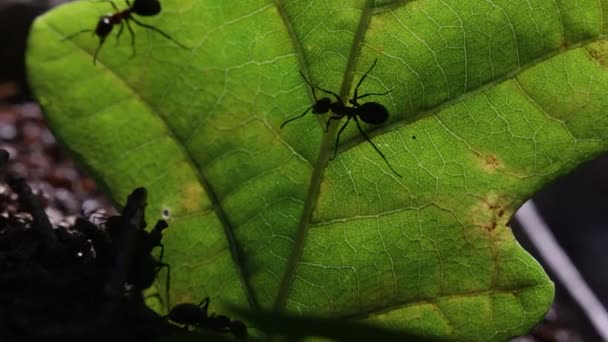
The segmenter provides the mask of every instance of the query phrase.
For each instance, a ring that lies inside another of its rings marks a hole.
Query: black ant
[[[172,308],[166,317],[173,322],[182,325],[196,327],[200,329],[214,331],[224,333],[231,333],[236,337],[242,339],[246,339],[247,335],[247,329],[244,323],[238,320],[232,320],[226,316],[220,315],[215,315],[215,313],[208,314],[208,309],[210,298],[206,297],[197,305],[190,303],[185,303],[179,304]]]
[[[165,280],[165,287],[167,306],[169,306],[170,266],[168,263],[162,262],[164,251],[164,246],[161,242],[162,236],[162,231],[168,227],[166,220],[158,220],[154,228],[149,232],[144,230],[140,230],[139,236],[132,267],[128,278],[128,282],[134,285],[137,289],[141,290],[149,288],[154,282],[156,276],[163,267],[167,268],[167,274]],[[151,255],[152,249],[156,247],[160,247],[160,253],[158,261]]]
[[[356,123],[359,131],[381,156],[389,167],[397,176],[402,177],[392,167],[384,155],[366,134],[360,126],[359,119],[368,124],[381,124],[386,122],[388,118],[388,110],[382,104],[375,102],[368,102],[361,104],[357,101],[370,95],[386,95],[392,91],[392,89],[383,93],[369,93],[358,96],[358,90],[364,80],[376,65],[377,58],[368,71],[362,77],[355,88],[354,97],[348,100],[352,107],[347,106],[338,94],[312,84],[304,75],[300,70],[300,74],[305,81],[311,88],[315,103],[299,116],[290,119],[284,122],[280,128],[282,128],[288,123],[304,116],[312,109],[312,114],[324,114],[330,111],[333,112],[334,116],[329,117],[324,130],[326,133],[332,120],[340,120],[346,116],[347,120],[340,129],[336,138],[334,155],[329,159],[332,160],[336,158],[339,141],[340,136],[352,118]],[[333,103],[329,97],[324,97],[320,99],[316,98],[315,88],[333,96],[338,100]]]
[[[112,255],[116,256],[117,269],[122,269],[120,278],[113,284],[114,288],[120,288],[120,283],[126,283],[132,285],[135,291],[141,291],[148,288],[153,284],[157,274],[163,267],[167,268],[167,273],[165,286],[167,303],[169,307],[170,264],[162,262],[165,247],[161,242],[163,236],[161,232],[169,226],[165,220],[158,220],[153,229],[149,232],[145,231],[146,222],[138,211],[143,211],[146,205],[146,193],[145,188],[137,188],[129,197],[122,215],[109,216],[103,224],[111,242]],[[160,247],[160,255],[158,260],[152,256],[151,252],[156,247]]]
[[[124,29],[125,23],[131,36],[132,57],[135,53],[135,35],[130,23],[131,20],[137,25],[154,31],[160,34],[164,37],[172,41],[182,48],[187,49],[187,47],[179,42],[163,31],[151,25],[143,23],[135,18],[133,14],[141,16],[153,16],[158,15],[161,11],[161,6],[159,0],[134,0],[133,5],[129,0],[125,0],[128,6],[126,10],[119,10],[113,0],[103,0],[111,3],[116,12],[101,16],[98,21],[96,28],[94,30],[90,29],[83,30],[68,36],[62,40],[70,39],[82,33],[91,32],[99,37],[100,42],[94,54],[94,64],[96,64],[97,56],[108,35],[111,33],[115,25],[120,25],[118,33],[116,37],[117,43]]]

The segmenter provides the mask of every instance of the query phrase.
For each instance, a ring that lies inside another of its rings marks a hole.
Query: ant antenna
[[[318,103],[317,96],[316,98],[315,86],[309,82],[309,81],[302,72],[301,69],[299,72],[301,76],[304,80],[310,87],[313,95],[313,99],[315,100],[315,104],[314,104],[309,107],[300,115],[290,119],[284,122],[280,127],[281,130],[286,124],[287,124],[302,117],[307,114],[310,110],[314,108],[316,103]]]
[[[209,303],[210,299],[209,297],[205,297],[199,304],[199,306],[207,315]]]
[[[354,91],[354,96],[352,100],[356,101],[359,97],[357,96],[358,92],[358,89],[363,82],[367,76],[373,69],[375,66],[377,62],[377,58],[376,58],[369,69],[368,70],[361,78],[357,84]]]
[[[344,103],[343,102],[340,96],[334,92],[330,91],[331,90],[324,89],[318,86],[313,84],[305,77],[301,71],[299,72],[307,84],[309,84],[312,90],[315,101],[317,101],[315,94],[315,88],[321,91],[334,96],[340,103]]]
[[[313,99],[314,99],[316,103],[317,99],[315,91],[315,87],[305,76],[301,70],[299,72],[301,76],[304,80],[310,87],[313,95]],[[312,106],[311,107],[312,109]]]
[[[368,70],[362,77],[355,88],[354,92],[354,96],[353,98],[349,100],[349,103],[353,105],[358,105],[357,99],[358,100],[364,98],[368,96],[374,96],[372,95],[381,96],[386,95],[390,93],[395,89],[393,88],[385,92],[379,93],[367,93],[363,95],[359,96],[358,95],[358,90],[360,86],[369,73],[372,71],[375,66],[377,62],[377,58],[376,58],[373,63],[372,65]]]
[[[77,36],[83,33],[90,32],[94,33],[96,31],[92,29],[85,29],[69,35],[64,37],[65,38],[61,39],[62,42],[68,40]]]
[[[283,123],[280,127],[281,130],[286,124],[287,124],[302,117],[310,111],[313,107],[314,106],[310,106],[300,115],[293,118],[289,119]]]

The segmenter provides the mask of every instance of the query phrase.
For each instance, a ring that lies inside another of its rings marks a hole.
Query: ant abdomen
[[[201,309],[197,305],[189,303],[183,303],[177,305],[172,308],[168,315],[169,319],[177,324],[190,325],[194,326],[195,325],[205,318],[201,313]]]
[[[370,124],[381,124],[387,121],[389,113],[387,109],[382,105],[378,103],[374,102],[369,102],[362,104],[359,108],[359,116],[363,122]]]
[[[161,12],[161,5],[159,1],[146,1],[136,0],[133,4],[133,12],[141,16],[155,16]]]

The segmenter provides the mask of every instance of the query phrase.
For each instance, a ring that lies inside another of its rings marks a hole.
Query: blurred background
[[[11,155],[11,168],[26,178],[31,186],[44,197],[47,212],[54,224],[66,224],[79,215],[89,216],[92,212],[107,213],[114,211],[108,198],[100,191],[91,177],[74,163],[67,152],[59,146],[44,122],[44,115],[34,100],[27,84],[24,56],[29,28],[35,17],[68,0],[0,0],[0,147],[8,150]],[[563,250],[571,259],[575,267],[601,302],[604,308],[608,306],[608,275],[604,258],[608,258],[608,155],[583,166],[574,173],[548,186],[533,198],[540,214]],[[582,308],[584,304],[570,295],[576,288],[568,290],[558,280],[558,275],[566,266],[550,269],[538,252],[538,246],[545,242],[529,237],[518,220],[512,220],[512,228],[519,242],[541,262],[556,284],[556,301],[544,320],[529,335],[515,339],[520,341],[604,341]],[[0,186],[0,202],[6,191]],[[97,18],[92,18],[91,22],[93,26]]]

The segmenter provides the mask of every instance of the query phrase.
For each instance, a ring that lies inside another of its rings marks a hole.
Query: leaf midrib
[[[323,136],[317,160],[315,164],[306,196],[305,203],[292,250],[287,263],[275,301],[274,310],[279,312],[285,309],[291,286],[294,277],[297,271],[312,218],[313,211],[317,200],[323,174],[325,170],[325,166],[329,159],[330,147],[334,140],[339,122],[333,121],[328,132]],[[370,21],[374,13],[373,0],[367,0],[361,14],[357,29],[351,47],[340,91],[340,96],[345,99],[350,89],[357,57],[360,50],[361,44]],[[305,59],[299,42],[285,12],[281,6],[277,6],[295,47],[299,61],[302,66],[301,70],[306,70],[304,63]],[[315,100],[311,98],[311,104]]]

